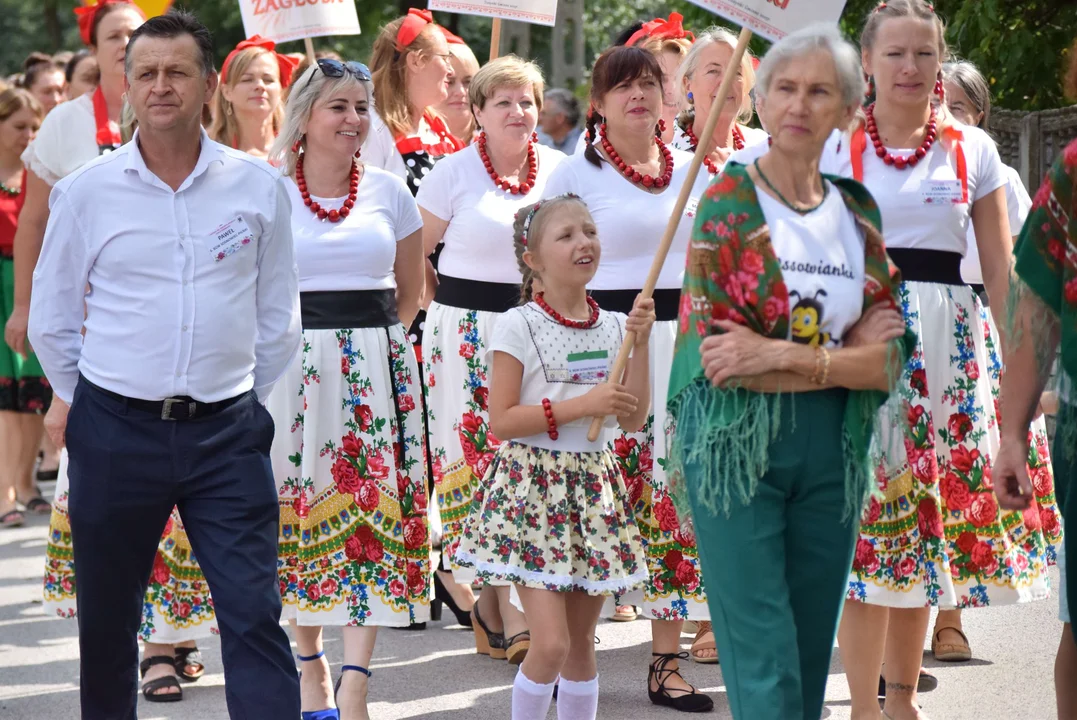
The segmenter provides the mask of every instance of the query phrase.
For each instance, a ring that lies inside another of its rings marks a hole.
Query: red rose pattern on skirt
[[[1037,497],[1032,508],[1021,513],[1000,512],[991,480],[991,456],[999,448],[998,383],[1001,370],[992,321],[968,288],[912,282],[903,284],[901,297],[908,324],[921,338],[892,402],[900,402],[906,427],[880,440],[878,476],[885,500],[873,500],[863,519],[848,589],[848,598],[891,607],[939,606],[964,608],[1038,600],[1048,595],[1047,567],[1053,563],[1062,536],[1043,419],[1030,430],[1029,470]]]

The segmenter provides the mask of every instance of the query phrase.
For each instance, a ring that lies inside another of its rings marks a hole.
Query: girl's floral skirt
[[[452,569],[459,582],[469,582],[474,576],[473,572],[460,568],[452,559],[463,533],[463,528],[471,509],[475,492],[500,443],[490,430],[488,405],[490,374],[489,359],[487,355],[488,341],[500,313],[469,310],[433,302],[428,310],[425,331],[424,369],[426,378],[426,405],[431,462],[442,529],[443,569]]]
[[[139,636],[144,642],[175,644],[202,638],[218,633],[209,587],[197,563],[177,509],[174,507],[159,544],[145,598]],[[62,450],[46,550],[43,601],[46,614],[67,617],[76,617],[76,583],[68,508],[69,482],[67,473],[68,455]]]
[[[624,478],[633,512],[643,539],[649,572],[648,582],[641,591],[619,599],[621,604],[642,605],[644,616],[651,619],[706,621],[710,618],[695,538],[682,532],[669,490],[666,466],[667,449],[674,431],[672,418],[666,411],[670,367],[672,363],[677,326],[676,321],[661,321],[654,324],[651,335],[651,414],[644,428],[639,433],[624,433],[618,430],[610,447]]]
[[[274,389],[267,404],[277,426],[271,455],[280,501],[279,576],[285,617],[308,626],[403,626],[426,620],[429,614],[430,550],[427,511],[424,434],[417,360],[402,324],[394,327],[304,331],[302,351]]]
[[[516,442],[501,444],[478,490],[454,560],[462,566],[473,568],[481,579],[515,583],[528,587],[560,592],[583,591],[593,595],[623,593],[648,581],[646,563],[640,535],[628,503],[623,478],[609,451],[591,452],[553,451]]]
[[[1061,517],[1057,506],[1045,427],[1041,417],[1030,428],[1029,474],[1034,484],[1036,502],[1024,512],[1000,512],[991,481],[991,460],[999,449],[998,389],[1001,372],[997,329],[969,287],[908,281],[901,286],[901,298],[907,323],[920,339],[898,387],[884,413],[899,412],[904,426],[877,438],[878,477],[883,494],[882,502],[873,500],[863,519],[848,588],[848,598],[891,607],[909,608],[931,606],[962,608],[1025,602],[1046,598],[1049,593],[1048,566],[1053,563],[1062,540]]]

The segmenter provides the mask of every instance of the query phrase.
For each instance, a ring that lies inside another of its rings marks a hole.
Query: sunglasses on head
[[[338,79],[349,73],[362,82],[370,82],[372,78],[369,68],[364,64],[354,61],[342,62],[338,60],[330,58],[324,58],[316,60],[316,65],[327,78]],[[306,85],[309,85],[315,73],[312,72],[307,81]]]

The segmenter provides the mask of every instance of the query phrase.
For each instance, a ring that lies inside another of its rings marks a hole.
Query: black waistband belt
[[[400,322],[397,312],[395,289],[376,290],[330,291],[301,292],[300,299],[303,330],[370,328],[390,327]]]
[[[961,275],[960,268],[962,257],[956,252],[922,249],[888,248],[887,252],[891,259],[901,272],[902,280],[953,285],[964,285]]]
[[[238,402],[250,393],[245,393],[231,398],[214,402],[200,402],[186,396],[167,398],[161,401],[153,401],[131,398],[100,387],[80,375],[80,381],[93,391],[120,402],[131,408],[157,416],[162,420],[177,421],[191,420],[212,415],[222,411]]]
[[[590,295],[603,310],[627,314],[631,312],[635,300],[641,291],[633,289],[627,290],[591,290]],[[677,320],[681,293],[679,289],[655,289],[653,296],[655,302],[656,318],[659,322]]]
[[[434,300],[440,304],[470,310],[499,313],[506,312],[521,303],[520,284],[497,283],[462,279],[445,275],[439,275],[439,281]]]

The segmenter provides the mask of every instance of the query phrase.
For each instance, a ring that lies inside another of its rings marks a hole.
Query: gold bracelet
[[[823,354],[824,364],[824,368],[822,377],[818,383],[821,386],[825,386],[829,380],[829,376],[831,363],[831,356],[827,348],[819,346]]]
[[[821,347],[817,346],[815,348],[815,364],[814,371],[808,380],[813,384],[818,384],[818,380],[822,369],[822,358]]]

